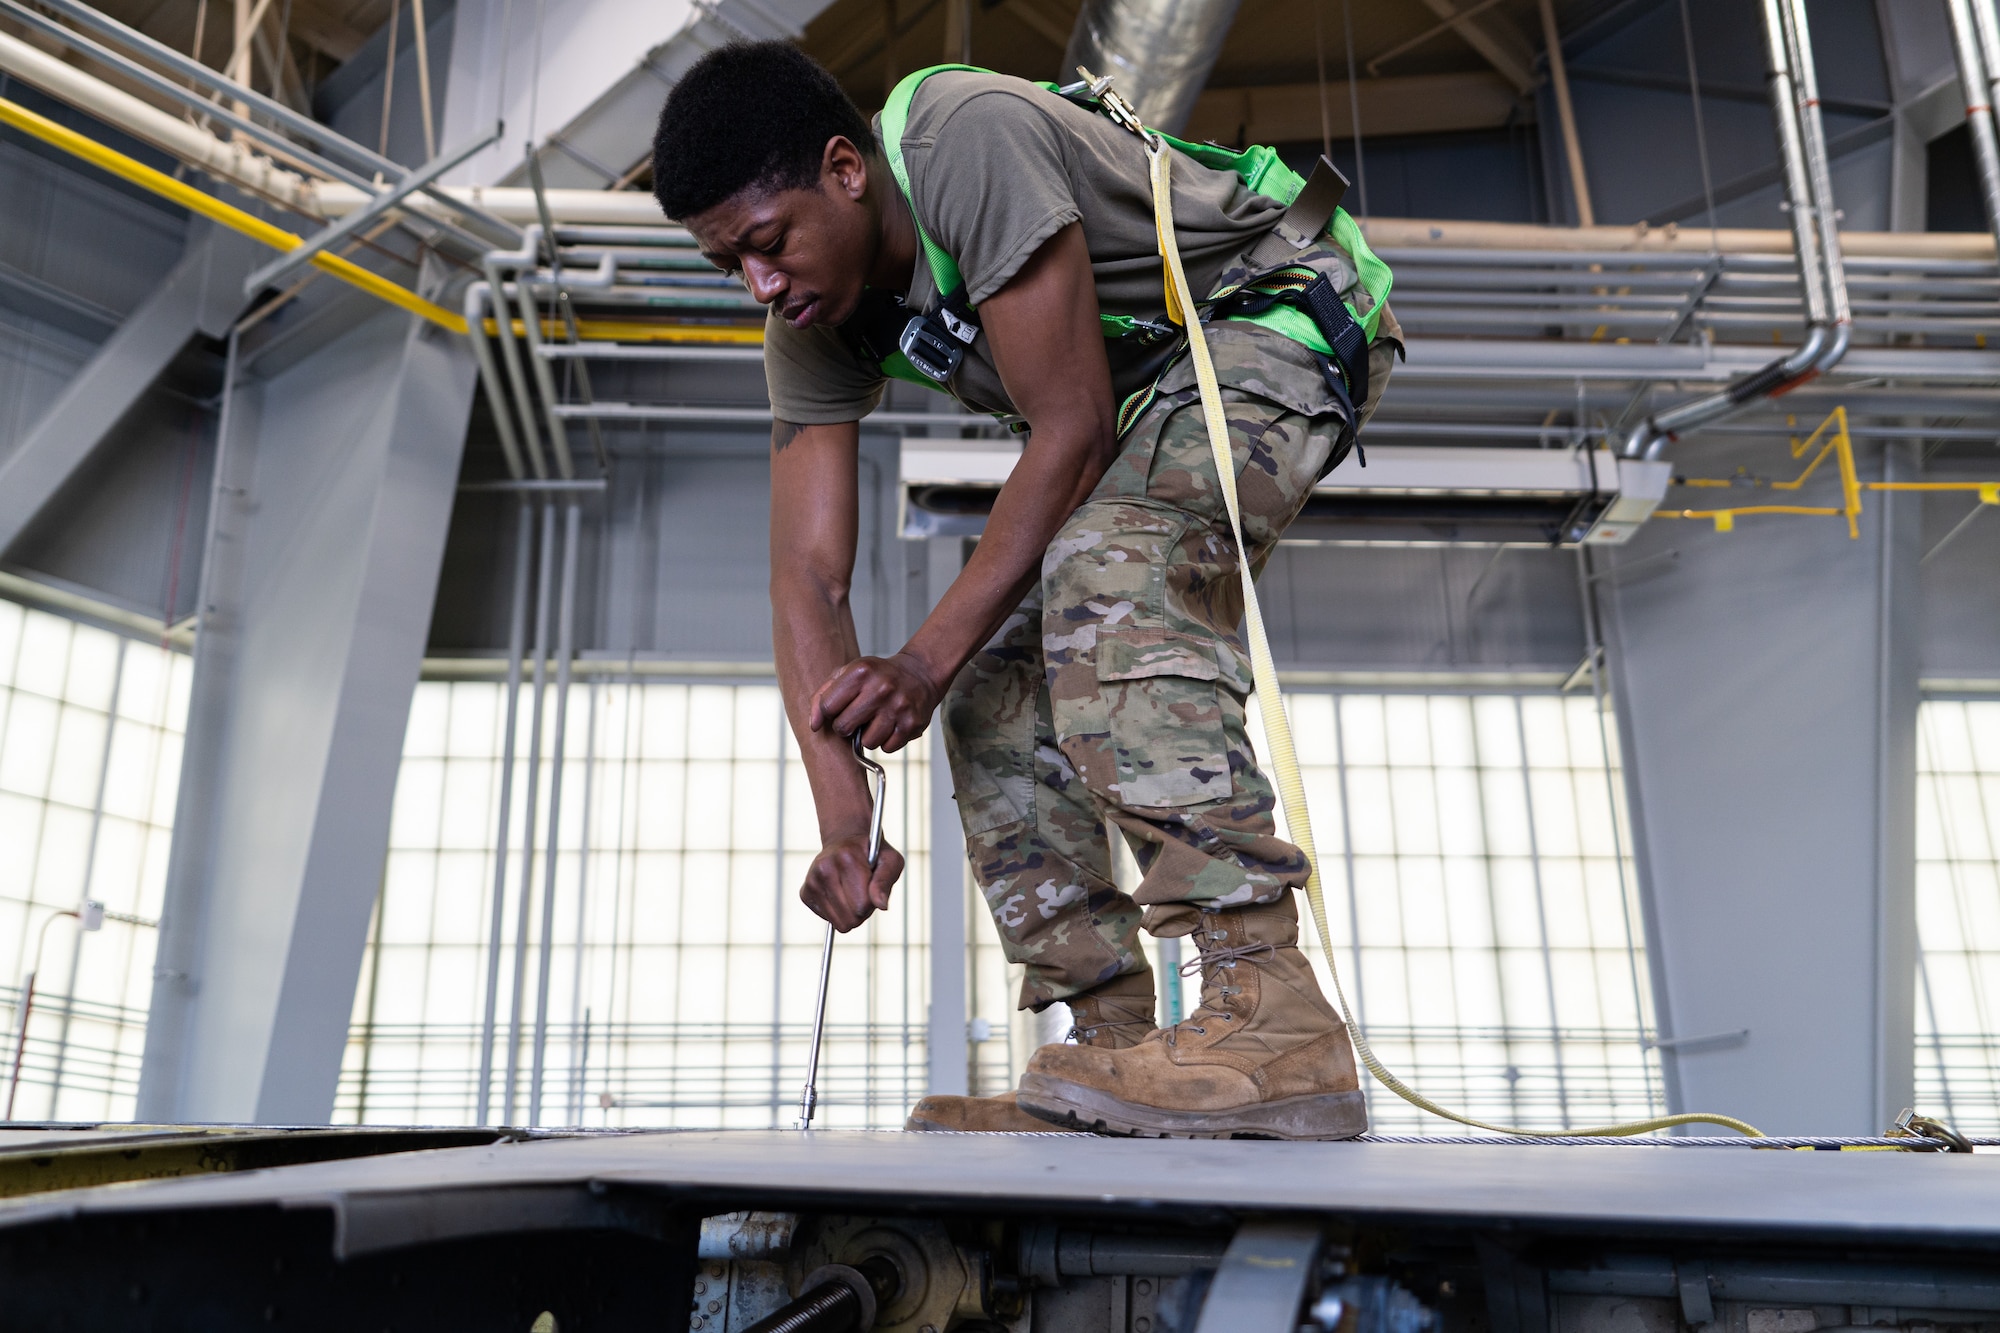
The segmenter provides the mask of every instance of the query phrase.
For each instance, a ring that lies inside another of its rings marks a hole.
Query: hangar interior
[[[943,60],[1058,81],[1105,0],[0,0],[0,979],[10,1123],[787,1130],[812,1043],[822,927],[796,896],[818,829],[771,665],[762,309],[660,216],[649,192],[651,127],[667,89],[701,53],[735,39],[795,39],[871,114],[902,75]],[[1878,1137],[1912,1106],[1970,1136],[2000,1135],[2000,303],[1994,0],[1129,0],[1121,22],[1182,25],[1129,79],[1188,140],[1272,144],[1301,169],[1324,153],[1351,182],[1345,205],[1393,272],[1407,350],[1352,461],[1325,478],[1259,584],[1311,797],[1341,982],[1377,1053],[1415,1087],[1478,1118],[1553,1132],[1689,1110],[1724,1111],[1779,1135]],[[969,876],[943,753],[933,736],[885,760],[888,837],[910,857],[896,907],[838,943],[819,1080],[825,1126],[893,1130],[924,1093],[1004,1091],[1068,1015],[1028,1013]],[[862,516],[851,598],[863,653],[894,651],[961,569],[1019,441],[942,397],[899,383],[862,427]],[[1488,1246],[1475,1260],[1494,1328],[1596,1326],[1581,1300],[1658,1299],[1661,1325],[1792,1333],[1878,1321],[1760,1322],[1719,1276],[1596,1278]],[[1108,1329],[1192,1328],[1194,1315],[1140,1315],[1136,1285],[1218,1265],[1227,1245],[1306,1246],[1316,1292],[1371,1268],[1187,1205],[1197,1240],[1094,1270],[1018,1239],[1021,1272],[1118,1276]],[[1377,1135],[1466,1133],[1368,1084]],[[702,1223],[702,1259],[766,1260],[794,1242]],[[687,1249],[691,1213],[612,1223],[596,1226]],[[774,1161],[847,1191],[846,1166],[771,1139]],[[1359,1286],[1345,1307],[1403,1333],[1431,1326]],[[779,1278],[731,1269],[738,1329]],[[394,1248],[341,1212],[342,1259]],[[611,1136],[562,1158],[616,1175]],[[1455,1325],[1445,1260],[1424,1295]],[[1152,941],[1161,977],[1181,965],[1177,941]],[[1814,1202],[1757,1225],[1810,1228]],[[1903,1296],[1880,1307],[2000,1310]],[[703,1197],[758,1208],[719,1175]],[[679,1301],[703,1269],[659,1278]]]

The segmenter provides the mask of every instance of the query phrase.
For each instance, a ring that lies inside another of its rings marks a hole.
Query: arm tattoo
[[[801,425],[774,418],[772,433],[772,447],[774,453],[781,452],[794,441],[805,427]]]

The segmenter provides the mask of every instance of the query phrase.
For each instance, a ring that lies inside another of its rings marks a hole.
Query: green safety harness
[[[1364,315],[1343,300],[1326,275],[1304,264],[1278,263],[1208,297],[1197,313],[1203,319],[1234,319],[1261,325],[1311,350],[1343,417],[1343,456],[1368,393],[1368,356],[1392,283],[1391,269],[1370,248],[1353,218],[1337,204],[1346,182],[1323,157],[1309,180],[1288,167],[1271,147],[1255,146],[1239,151],[1207,143],[1191,143],[1142,128],[1119,98],[1106,96],[1109,79],[1040,86],[1162,142],[1205,167],[1235,173],[1246,188],[1288,207],[1267,244],[1275,248],[1274,261],[1298,253],[1327,233],[1350,255],[1372,303]],[[956,260],[929,235],[916,215],[902,142],[915,93],[927,77],[944,72],[990,73],[970,65],[944,64],[912,72],[895,87],[881,113],[881,139],[894,178],[910,210],[939,299],[928,311],[914,311],[892,293],[874,291],[844,330],[856,349],[889,376],[943,390],[981,329]],[[1101,313],[1102,332],[1108,341],[1163,347],[1186,336],[1176,324]],[[1118,430],[1121,436],[1150,404],[1157,390],[1157,377],[1119,405]]]
[[[1303,183],[1265,147],[1237,153],[1207,145],[1189,145],[1148,130],[1108,83],[1080,70],[1086,83],[1057,92],[1088,91],[1091,105],[1138,136],[1147,153],[1168,320],[1185,329],[1185,349],[1194,370],[1201,413],[1235,550],[1246,553],[1233,447],[1219,378],[1207,345],[1204,323],[1217,318],[1248,319],[1313,349],[1334,396],[1346,410],[1345,439],[1354,435],[1354,404],[1365,402],[1367,349],[1389,289],[1390,271],[1370,251],[1351,219],[1332,201],[1306,199],[1327,178],[1318,171]],[[1190,289],[1178,249],[1172,209],[1172,167],[1179,153],[1217,169],[1235,168],[1247,186],[1288,204],[1269,245],[1260,241],[1251,253],[1252,269],[1273,256],[1297,255],[1327,229],[1347,249],[1375,303],[1364,318],[1334,295],[1328,277],[1303,265],[1281,264],[1201,302]],[[1307,870],[1304,893],[1324,954],[1333,993],[1361,1064],[1386,1088],[1421,1109],[1471,1127],[1530,1137],[1633,1135],[1689,1123],[1717,1123],[1754,1137],[1759,1131],[1739,1119],[1710,1113],[1684,1113],[1619,1124],[1550,1132],[1486,1123],[1433,1101],[1407,1085],[1378,1059],[1351,1011],[1341,988],[1300,767],[1249,559],[1235,561],[1244,603],[1244,636],[1274,784],[1286,818],[1286,835],[1304,854]],[[962,296],[964,285],[956,265],[918,226],[943,301],[936,312],[908,316],[899,344],[907,364],[936,386],[946,381],[977,334],[976,317]],[[884,137],[898,184],[907,197],[910,188],[899,149],[912,91],[935,68],[910,76],[893,94],[883,116]],[[1131,337],[1126,327],[1106,321],[1106,337]]]

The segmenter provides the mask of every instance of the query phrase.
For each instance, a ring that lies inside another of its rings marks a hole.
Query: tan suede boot
[[[1204,979],[1201,1005],[1187,1020],[1125,1049],[1046,1045],[1031,1058],[1019,1091],[1019,1107],[1059,1126],[1138,1136],[1208,1138],[1345,1139],[1367,1130],[1366,1112],[1346,1027],[1321,993],[1298,943],[1298,910],[1289,895],[1278,903],[1200,913],[1193,929]]]
[[[1155,1015],[1156,1001],[1153,973],[1148,970],[1122,974],[1088,992],[1068,999],[1073,1025],[1068,1036],[1076,1043],[1100,1049],[1122,1049],[1136,1045],[1156,1029]]]
[[[1151,970],[1120,975],[1096,989],[1067,1001],[1074,1021],[1069,1036],[1078,1043],[1106,1050],[1130,1047],[1157,1031],[1154,1021],[1155,996]],[[1029,1114],[1018,1107],[1014,1091],[994,1096],[976,1097],[943,1094],[924,1097],[914,1106],[905,1124],[906,1131],[1047,1133],[1067,1128]]]

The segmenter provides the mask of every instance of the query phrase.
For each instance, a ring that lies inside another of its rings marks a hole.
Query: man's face
[[[685,221],[706,258],[724,271],[740,276],[751,294],[797,328],[843,323],[857,308],[877,246],[875,215],[867,201],[868,163],[845,137],[830,140],[819,181],[810,188],[765,189],[752,186]]]

